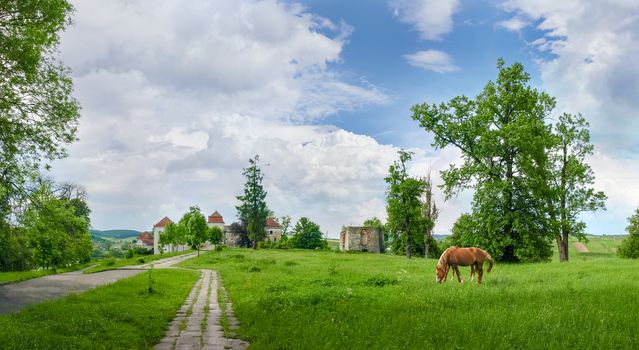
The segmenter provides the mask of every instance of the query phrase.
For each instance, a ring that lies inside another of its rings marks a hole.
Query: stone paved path
[[[231,304],[215,271],[207,270],[202,270],[202,276],[193,288],[184,304],[170,324],[166,336],[154,349],[158,350],[207,349],[222,350],[226,349],[241,350],[248,348],[248,343],[238,339],[224,337],[224,333],[220,323],[223,313],[218,302],[218,287],[222,291],[226,306],[225,313],[231,326],[231,331],[237,328],[238,323],[233,314]]]
[[[132,266],[106,271],[87,274],[77,271],[41,277],[17,283],[4,285],[0,285],[0,314],[19,311],[26,306],[65,296],[71,293],[78,293],[99,286],[115,282],[124,278],[139,274],[150,267],[151,263],[138,266]],[[165,268],[182,261],[196,256],[196,252],[175,257],[160,259],[152,263],[154,268]]]

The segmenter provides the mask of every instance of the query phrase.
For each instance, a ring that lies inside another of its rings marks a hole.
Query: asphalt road
[[[77,271],[31,279],[20,283],[10,284],[0,286],[0,314],[16,312],[29,305],[39,303],[48,300],[60,298],[72,293],[77,293],[103,285],[112,283],[124,278],[136,275],[144,271],[152,264],[144,264],[146,265],[134,266],[89,274],[84,274],[80,271]],[[170,268],[172,265],[195,256],[195,253],[182,256],[161,259],[153,262],[153,268]]]

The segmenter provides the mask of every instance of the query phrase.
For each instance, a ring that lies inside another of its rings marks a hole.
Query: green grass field
[[[90,269],[85,270],[84,273],[92,273],[119,268],[119,267],[140,265],[151,262],[156,260],[179,255],[195,252],[195,250],[189,250],[184,251],[171,253],[167,253],[156,255],[139,255],[132,258],[122,258],[112,259],[113,264],[109,264],[110,259],[104,259],[93,261],[97,266]],[[144,261],[139,261],[141,257]]]
[[[164,336],[168,324],[184,301],[199,275],[196,271],[174,270],[155,270],[152,272],[154,293],[148,294],[148,272],[115,283],[61,299],[32,306],[16,314],[0,316],[0,349],[150,349]]]
[[[375,254],[353,254],[321,251],[237,250],[210,252],[181,264],[185,267],[215,269],[220,271],[241,324],[239,336],[251,342],[251,349],[408,349],[455,348],[511,349],[516,348],[548,349],[581,348],[639,348],[639,266],[639,262],[616,258],[612,253],[599,251],[578,254],[571,245],[571,261],[567,263],[522,264],[518,265],[497,264],[491,273],[485,274],[483,286],[449,281],[440,285],[435,284],[435,260]],[[591,238],[588,247],[609,247],[607,239]],[[467,281],[470,269],[462,267],[462,275]]]
[[[5,272],[0,272],[0,284],[20,282],[26,280],[39,277],[67,272],[74,271],[84,268],[93,264],[92,261],[88,263],[80,264],[69,267],[59,268],[54,271],[50,269],[42,270],[25,271]]]

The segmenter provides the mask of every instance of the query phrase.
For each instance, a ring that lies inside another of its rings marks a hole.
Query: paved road
[[[121,279],[139,274],[152,264],[144,264],[146,265],[135,266],[89,274],[84,274],[80,271],[77,271],[37,278],[18,283],[5,285],[0,286],[0,314],[15,312],[20,310],[26,306],[48,300],[62,297],[72,293],[78,293],[99,286],[115,282]],[[194,257],[196,253],[180,256],[157,260],[153,264],[154,268],[166,268],[181,261]]]

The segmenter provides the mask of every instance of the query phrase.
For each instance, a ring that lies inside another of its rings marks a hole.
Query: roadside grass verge
[[[79,270],[94,264],[94,262],[89,262],[81,264],[74,265],[69,267],[59,268],[54,271],[51,269],[36,270],[28,271],[4,272],[0,272],[0,285],[10,283],[15,283],[23,281],[34,278],[50,275],[74,271]]]
[[[81,294],[68,296],[62,299],[31,306],[16,314],[0,316],[0,348],[5,349],[148,349],[161,340],[165,333],[168,323],[172,320],[199,276],[199,272],[182,270],[152,270],[153,292],[148,294],[148,272],[105,286],[96,288]]]
[[[534,349],[595,348],[639,349],[639,333],[635,331],[639,320],[639,261],[618,259],[611,254],[583,255],[573,253],[569,263],[519,264],[497,264],[491,273],[485,273],[482,287],[469,282],[469,268],[461,268],[464,285],[450,280],[441,286],[435,283],[435,260],[375,254],[350,254],[319,251],[233,250],[209,252],[179,265],[185,267],[214,269],[220,272],[240,323],[238,336],[251,342],[251,349],[419,349],[442,348],[505,349],[521,348]]]
[[[92,262],[98,266],[85,270],[84,273],[91,273],[103,271],[116,269],[122,267],[129,266],[133,266],[145,264],[156,260],[191,253],[196,251],[194,250],[186,250],[181,252],[167,253],[156,255],[138,255],[131,258],[110,258],[98,260]]]

